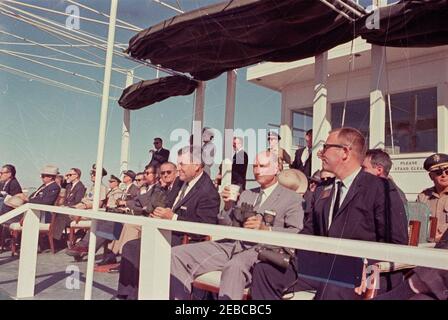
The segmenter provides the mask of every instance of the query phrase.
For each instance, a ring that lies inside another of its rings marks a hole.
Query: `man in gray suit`
[[[231,195],[229,187],[223,188],[222,197],[225,205],[218,218],[220,224],[268,231],[275,231],[296,233],[303,228],[303,220],[302,197],[294,192],[279,185],[277,180],[278,164],[270,152],[266,151],[257,155],[253,168],[255,179],[260,184],[259,188],[244,191],[240,196],[236,204],[230,200]],[[218,241],[210,241],[184,245],[172,248],[171,271],[171,288],[170,293],[172,299],[189,299],[191,291],[191,284],[195,277],[211,271],[222,271],[219,296],[220,299],[242,299],[244,290],[251,282],[251,270],[258,261],[258,253],[256,249],[259,245],[252,243],[226,239]],[[263,220],[263,212],[268,211],[275,211],[275,219],[270,227]],[[245,219],[241,214],[242,208],[248,206],[253,207],[253,211],[258,214]]]

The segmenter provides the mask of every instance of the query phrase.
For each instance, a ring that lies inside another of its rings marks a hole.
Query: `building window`
[[[312,106],[307,108],[302,109],[293,112],[293,145],[300,147],[305,147],[305,134],[308,130],[312,129],[313,121],[313,110]]]
[[[340,128],[343,124],[344,127],[352,127],[358,129],[363,134],[366,139],[367,146],[369,144],[368,140],[369,136],[370,107],[370,102],[369,98],[364,98],[366,99],[362,99],[347,101],[346,105],[344,102],[336,103],[331,103],[331,123],[332,129]],[[344,112],[344,104],[345,106],[345,118],[343,122]]]
[[[386,149],[392,154],[420,152],[435,152],[437,149],[437,88],[430,88],[428,89],[418,90],[390,95],[390,99],[392,119],[392,135],[389,113],[388,102],[387,100],[386,121]]]

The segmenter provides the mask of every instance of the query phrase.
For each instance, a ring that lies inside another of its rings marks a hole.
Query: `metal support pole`
[[[122,173],[128,169],[129,159],[130,137],[130,117],[131,115],[130,110],[126,109],[123,112],[123,116],[122,137],[121,152],[120,169]],[[133,70],[129,70],[127,73],[126,83],[126,87],[132,85],[133,81],[134,74]]]
[[[312,166],[312,172],[322,168],[321,160],[317,156],[317,151],[321,149],[323,144],[326,140],[328,134],[331,129],[331,109],[328,103],[327,93],[328,65],[328,53],[326,52],[315,57],[315,83],[314,92],[313,115],[313,131]]]
[[[224,157],[222,165],[222,176],[221,187],[223,187],[231,184],[231,180],[232,154],[233,153],[232,149],[233,137],[229,136],[228,132],[233,132],[234,128],[235,103],[236,97],[236,88],[237,74],[235,69],[231,71],[227,72],[227,87],[225,113],[225,123],[224,127],[225,131],[223,147],[223,155]]]
[[[100,124],[99,129],[98,148],[97,152],[95,184],[94,189],[93,211],[98,211],[99,209],[103,162],[105,143],[106,130],[109,99],[110,84],[112,67],[113,51],[115,35],[116,17],[117,16],[118,0],[111,0],[110,16],[109,25],[106,57],[104,77],[102,98]],[[96,220],[92,221],[89,243],[89,249],[87,265],[85,291],[85,299],[90,301],[92,291],[93,273],[95,256],[96,236]]]

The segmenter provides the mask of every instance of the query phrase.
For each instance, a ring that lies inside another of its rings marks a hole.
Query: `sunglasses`
[[[65,176],[69,177],[74,176],[77,174],[73,173],[70,173]]]
[[[436,176],[440,176],[444,174],[447,175],[448,175],[448,168],[444,168],[446,169],[439,169],[431,171],[432,174],[433,172]]]
[[[118,183],[118,181],[114,180],[109,180],[109,183]]]
[[[139,182],[143,180],[144,179],[135,179],[135,181]]]
[[[166,174],[170,175],[174,172],[170,170],[167,171],[161,171],[161,175],[165,175]]]
[[[42,176],[41,174],[41,178],[46,178],[55,177],[51,175],[47,175],[43,174]]]

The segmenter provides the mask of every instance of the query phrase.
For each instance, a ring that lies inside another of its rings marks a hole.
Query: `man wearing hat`
[[[96,171],[96,164],[92,164],[92,169],[90,172],[90,176],[92,184],[86,191],[86,193],[84,197],[81,201],[81,202],[76,205],[75,204],[75,208],[80,209],[91,209],[93,205],[94,191],[95,187]],[[100,181],[101,185],[100,190],[100,207],[102,207],[105,203],[107,190],[102,181]],[[103,167],[102,172],[102,177],[106,176],[107,172]]]
[[[41,171],[41,177],[43,184],[33,193],[26,199],[29,203],[43,204],[48,205],[54,205],[58,197],[60,191],[60,187],[55,181],[56,176],[59,174],[58,168],[51,165],[46,165]]]
[[[279,141],[281,140],[281,136],[276,132],[271,130],[268,134],[268,140],[269,146],[268,151],[270,151],[278,161],[278,167],[280,172],[283,171],[283,164],[285,163],[289,165],[291,164],[291,160],[290,156],[286,150],[285,150],[279,146]]]
[[[417,202],[421,202],[427,204],[431,211],[432,216],[437,217],[437,230],[435,240],[437,243],[441,238],[442,234],[448,229],[448,154],[436,153],[427,158],[424,163],[424,169],[428,171],[430,179],[434,182],[434,186],[425,190],[417,196]]]
[[[136,173],[132,170],[128,170],[123,172],[123,182],[126,186],[126,189],[125,189],[121,200],[125,201],[134,199],[139,195],[140,191],[140,190],[134,183],[136,177]]]

